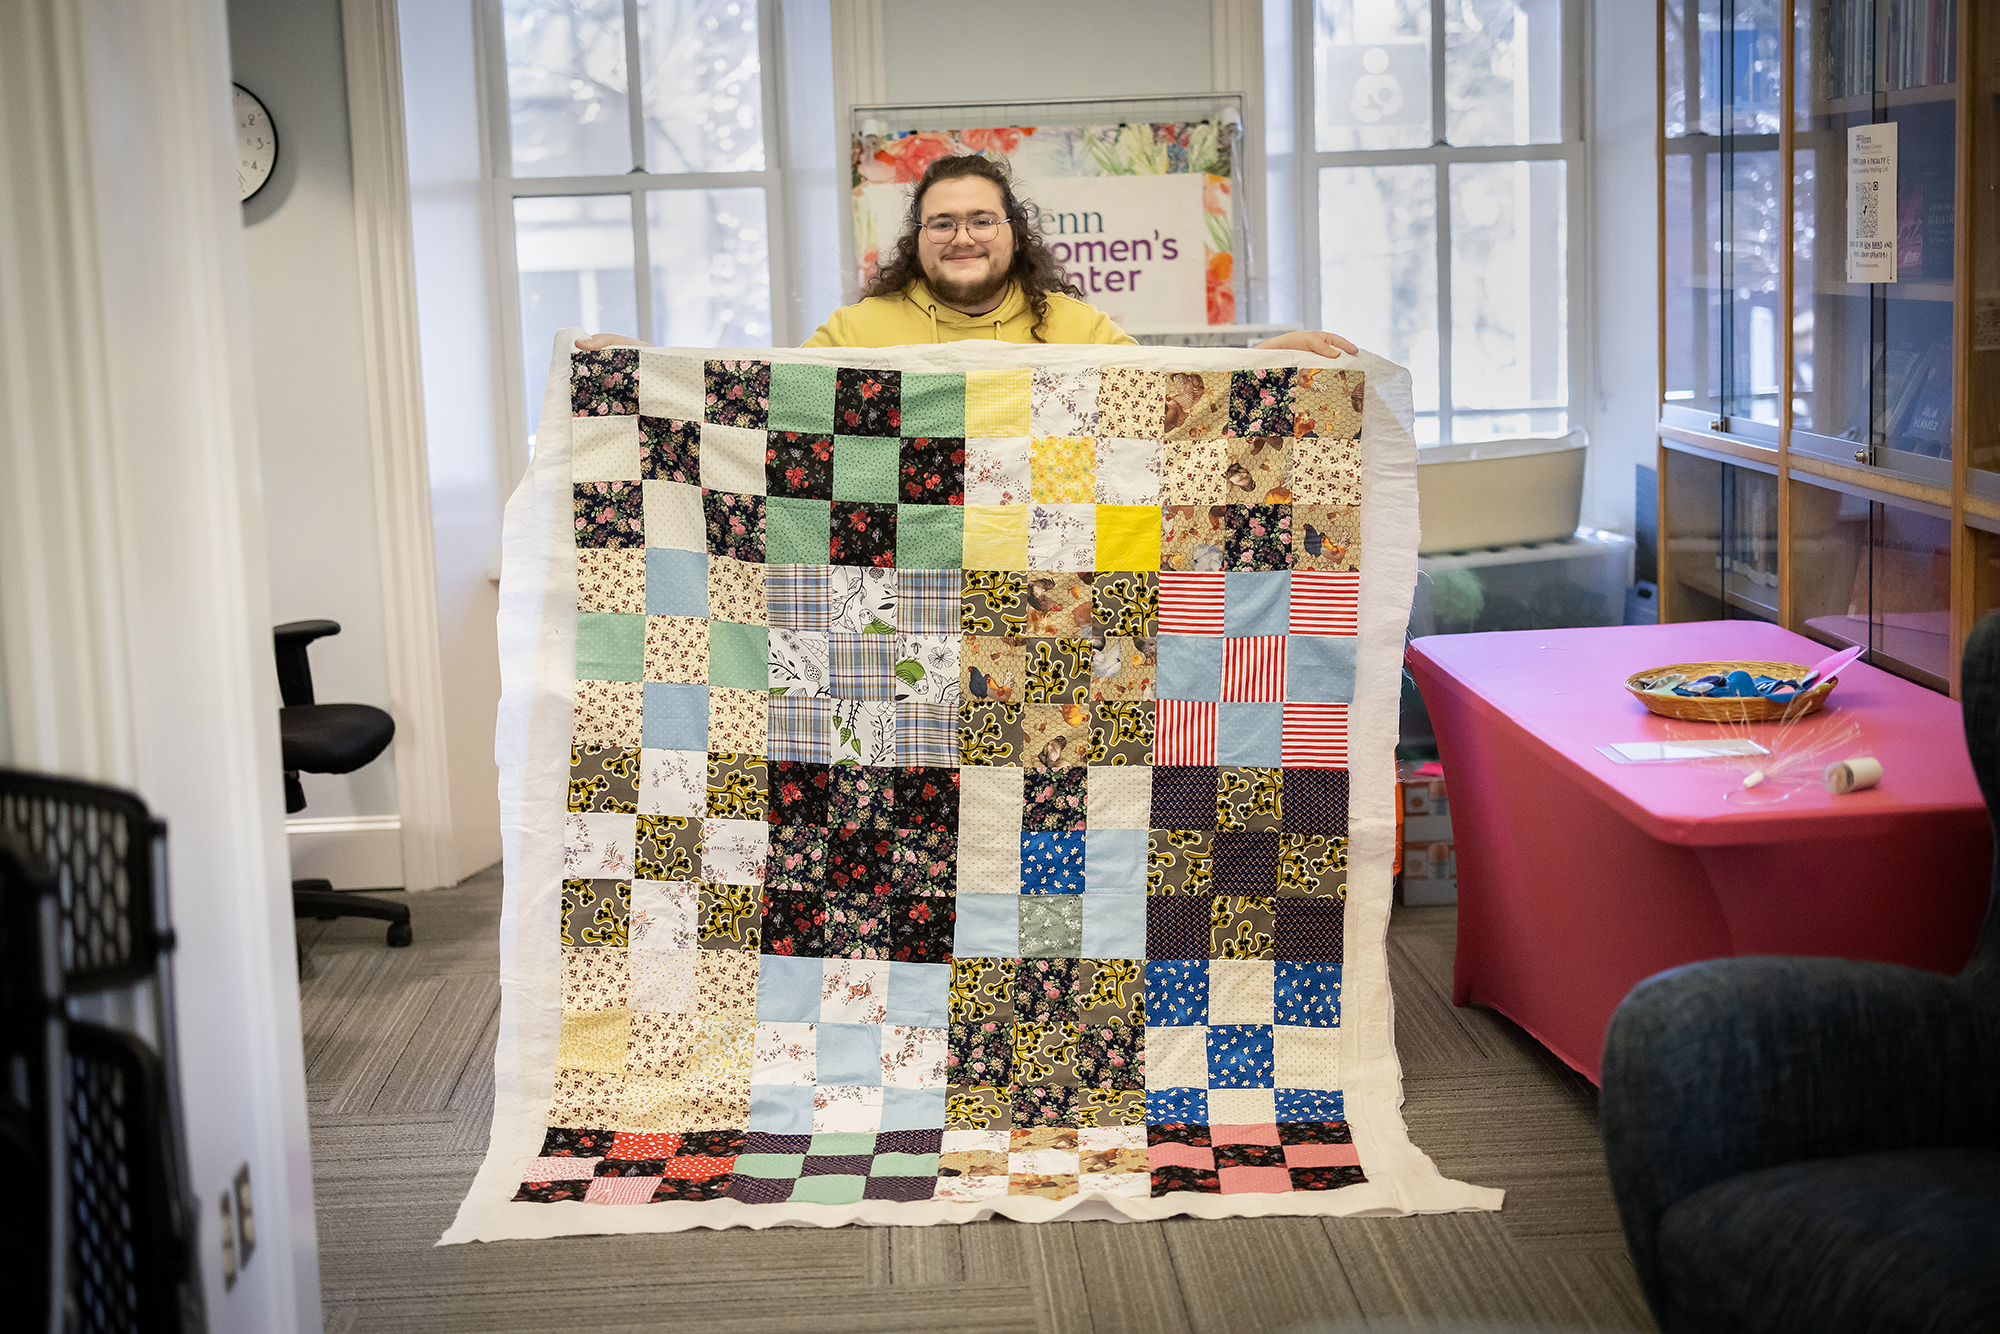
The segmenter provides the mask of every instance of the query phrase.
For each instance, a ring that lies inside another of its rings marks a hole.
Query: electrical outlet
[[[240,1165],[234,1179],[234,1190],[238,1245],[241,1265],[247,1266],[256,1248],[256,1239],[250,1170],[247,1161]]]
[[[222,1272],[226,1291],[233,1289],[238,1277],[238,1264],[232,1208],[232,1192],[224,1191],[220,1197],[220,1237],[222,1257]]]

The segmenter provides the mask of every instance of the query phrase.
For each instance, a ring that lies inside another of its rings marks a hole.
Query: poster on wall
[[[1124,326],[1139,328],[1190,324],[1229,325],[1236,322],[1234,217],[1230,183],[1235,126],[1210,121],[1180,123],[968,129],[856,135],[853,142],[852,188],[858,277],[863,287],[873,277],[884,247],[893,247],[908,206],[909,189],[937,157],[978,151],[1010,162],[1019,192],[1042,209],[1044,237],[1089,301]]]
[[[1848,128],[1847,178],[1849,186],[1847,221],[1846,280],[1853,283],[1892,283],[1898,281],[1898,160],[1897,123],[1891,122]]]

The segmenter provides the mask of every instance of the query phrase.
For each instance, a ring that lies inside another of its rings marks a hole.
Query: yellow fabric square
[[[1099,570],[1156,570],[1161,568],[1161,528],[1159,506],[1099,505],[1096,509],[1096,563]]]
[[[987,570],[1026,570],[1027,564],[1029,511],[1027,506],[969,506],[964,506],[963,568]]]
[[[1032,441],[1031,482],[1033,499],[1040,502],[1061,503],[1092,503],[1095,499],[1096,458],[1094,437],[1037,437]]]
[[[563,1014],[557,1065],[567,1069],[611,1073],[624,1072],[630,1036],[631,1014],[630,1010],[597,1011]]]
[[[970,372],[966,375],[965,408],[967,437],[992,437],[1025,436],[1030,433],[1030,371],[1024,368],[1017,371]]]

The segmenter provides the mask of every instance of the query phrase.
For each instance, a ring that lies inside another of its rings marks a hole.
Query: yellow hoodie
[[[1034,343],[1035,312],[1018,285],[1012,285],[999,307],[978,316],[966,315],[938,302],[920,280],[895,297],[873,297],[836,310],[802,347],[881,347],[983,338],[1016,343]],[[1135,344],[1134,340],[1093,305],[1058,293],[1049,293],[1047,316],[1040,341],[1050,343]]]

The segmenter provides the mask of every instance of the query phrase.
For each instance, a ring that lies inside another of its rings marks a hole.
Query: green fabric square
[[[875,1145],[875,1134],[866,1132],[820,1132],[812,1136],[808,1152],[813,1156],[827,1157],[873,1155]]]
[[[745,1154],[735,1157],[733,1170],[740,1175],[764,1179],[785,1179],[796,1178],[803,1169],[804,1154]]]
[[[1019,943],[1021,957],[1082,958],[1082,895],[1077,895],[1022,896],[1019,912]]]
[[[876,1177],[936,1177],[939,1165],[939,1154],[886,1153],[874,1157],[869,1175]]]
[[[766,561],[770,564],[830,564],[830,505],[828,501],[775,496],[766,497]]]
[[[768,627],[710,620],[708,683],[711,687],[732,687],[762,690],[768,687]]]
[[[833,366],[774,362],[771,367],[770,393],[768,409],[769,430],[830,434],[834,426],[836,373]]]
[[[901,376],[901,413],[899,429],[904,437],[965,437],[964,378],[963,374],[914,373],[906,372]]]
[[[903,569],[957,569],[962,567],[963,531],[963,507],[957,506],[900,505],[897,516],[897,567]]]
[[[900,440],[895,437],[868,437],[835,435],[832,492],[834,500],[894,502],[898,499],[897,472]]]
[[[636,682],[643,679],[645,616],[638,614],[578,612],[577,617],[576,652],[576,679],[581,680],[624,681]]]
[[[790,1198],[794,1201],[801,1201],[828,1204],[847,1204],[862,1200],[867,1178],[850,1175],[817,1175],[799,1178]]]

